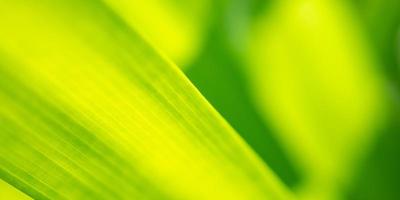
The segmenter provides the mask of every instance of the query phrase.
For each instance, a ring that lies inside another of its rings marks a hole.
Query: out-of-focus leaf
[[[211,8],[214,2],[209,0],[146,0],[142,1],[122,0],[103,0],[117,12],[131,25],[142,33],[154,44],[163,51],[180,66],[184,67],[191,62],[198,52],[203,40],[210,18],[210,14]]]
[[[309,199],[332,199],[339,188],[347,183],[358,160],[375,134],[384,117],[385,103],[385,95],[382,91],[382,79],[377,69],[380,66],[371,52],[358,23],[345,4],[339,1],[301,0],[299,1],[282,1],[276,2],[271,13],[267,13],[255,24],[250,45],[251,50],[249,55],[251,66],[249,74],[253,79],[254,90],[260,108],[264,110],[265,118],[272,122],[279,136],[292,156],[305,173],[306,179],[303,188],[299,188],[299,193]]]
[[[0,178],[36,199],[290,199],[291,195],[269,169],[250,149],[237,134],[207,102],[176,67],[157,53],[133,31],[105,4],[98,0],[0,0],[0,87]]]
[[[399,121],[400,117],[400,41],[400,1],[396,0],[354,0],[353,8],[361,19],[363,23],[365,31],[369,36],[369,38],[380,61],[381,61],[391,99],[390,110],[390,121],[382,133],[376,140],[369,153],[360,166],[351,185],[347,190],[347,199],[352,200],[365,200],[398,199],[400,196],[400,192],[396,184],[400,178],[400,162],[398,156],[400,152],[400,125]]]

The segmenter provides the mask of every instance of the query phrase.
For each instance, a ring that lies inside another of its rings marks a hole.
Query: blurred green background
[[[259,156],[300,199],[346,199],[357,200],[400,199],[399,181],[400,177],[400,0],[202,0],[153,0],[132,2],[127,0],[103,0],[122,18],[140,32],[156,48],[180,67],[190,80],[216,109],[234,128]]]
[[[265,118],[255,99],[251,82],[252,76],[247,70],[248,48],[254,25],[262,16],[267,16],[280,6],[284,1],[240,0],[214,2],[211,9],[209,26],[204,36],[204,42],[195,59],[188,65],[184,67],[184,71],[190,79],[199,89],[202,93],[231,124],[261,157],[278,175],[289,187],[296,191],[305,181],[307,175],[293,161],[277,136],[276,129],[272,128],[272,120]],[[395,0],[356,0],[352,1],[338,1],[333,3],[332,10],[339,9],[345,9],[351,21],[355,22],[359,27],[356,37],[365,37],[363,48],[369,48],[370,55],[377,64],[372,65],[374,73],[378,76],[383,77],[379,90],[384,97],[380,103],[387,105],[387,111],[383,116],[376,115],[372,120],[385,121],[372,130],[375,136],[370,143],[363,148],[364,153],[357,160],[349,182],[337,193],[339,197],[345,199],[398,199],[400,195],[398,188],[398,181],[400,177],[400,126],[399,92],[400,26],[400,2]],[[345,48],[355,44],[349,43],[340,47]],[[335,51],[331,53],[332,59],[336,59]],[[334,28],[348,29],[347,26]],[[335,76],[332,76],[330,81],[335,81]],[[335,66],[328,66],[320,65],[320,68]],[[310,51],[319,51],[319,49],[311,49]],[[294,15],[288,11],[286,15]],[[320,44],[320,48],[324,48],[324,44]],[[299,58],[293,56],[294,61]],[[291,4],[292,0],[286,3]],[[341,126],[339,122],[336,126]]]

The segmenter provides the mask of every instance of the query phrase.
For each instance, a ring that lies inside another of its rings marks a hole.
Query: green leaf
[[[98,0],[0,0],[0,84],[0,177],[7,182],[35,199],[292,199],[291,195],[269,169],[250,149],[237,134],[200,94],[174,64],[162,57],[105,4]]]

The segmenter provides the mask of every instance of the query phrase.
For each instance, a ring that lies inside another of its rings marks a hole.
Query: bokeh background
[[[194,49],[184,61],[175,60],[189,78],[204,95],[290,188],[313,199],[325,199],[324,194],[343,199],[398,199],[400,195],[398,188],[400,162],[398,156],[400,152],[399,105],[400,1],[392,0],[316,1],[312,0],[279,1],[264,0],[232,0],[230,1],[196,1],[192,2],[206,5],[200,22],[196,23],[201,33],[195,35]],[[310,189],[308,185],[321,186],[321,189]]]
[[[213,106],[234,128],[259,156],[300,199],[342,199],[361,200],[400,199],[400,159],[400,1],[396,0],[151,0],[141,1],[119,0],[103,0],[122,18],[137,30],[157,49],[180,68]]]

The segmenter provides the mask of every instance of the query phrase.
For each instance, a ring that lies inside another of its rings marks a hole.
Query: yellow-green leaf
[[[277,178],[198,92],[174,64],[163,58],[152,48],[101,0],[0,0],[0,178],[36,199],[287,199],[292,197]]]

